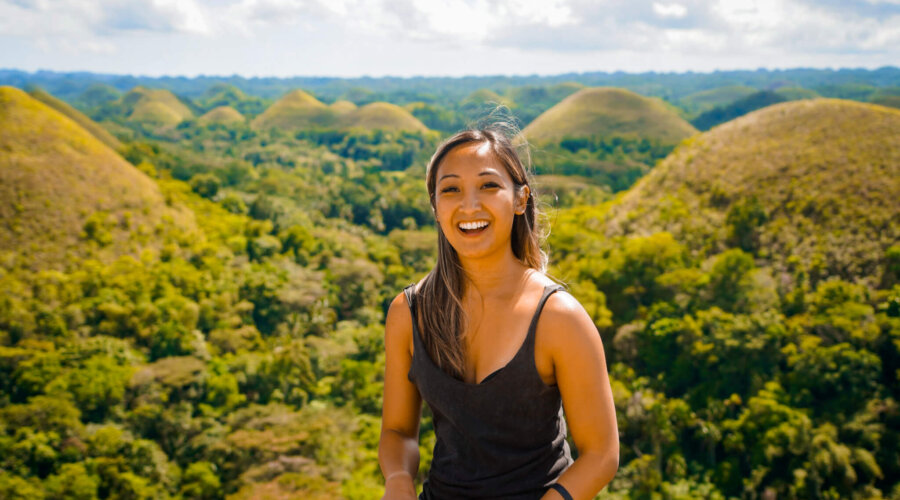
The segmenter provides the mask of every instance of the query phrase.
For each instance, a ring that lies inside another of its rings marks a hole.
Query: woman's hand
[[[417,498],[414,484],[410,475],[404,471],[400,471],[392,474],[385,480],[385,493],[381,500],[416,500]]]

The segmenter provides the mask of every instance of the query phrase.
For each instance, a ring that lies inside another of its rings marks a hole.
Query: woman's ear
[[[515,215],[523,215],[526,209],[528,200],[530,196],[530,189],[528,185],[524,185],[518,190],[518,194],[516,202]]]

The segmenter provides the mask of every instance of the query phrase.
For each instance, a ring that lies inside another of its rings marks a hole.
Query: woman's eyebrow
[[[491,175],[499,177],[503,177],[500,174],[495,171],[491,170],[489,171],[484,171],[479,173],[478,176],[486,176]],[[437,181],[439,182],[447,178],[452,177],[459,178],[460,176],[456,174],[446,174],[442,176],[441,176],[439,180]]]

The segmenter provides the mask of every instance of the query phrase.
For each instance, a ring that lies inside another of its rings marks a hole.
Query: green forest
[[[682,75],[572,75],[526,78],[304,80],[144,79],[0,72],[0,124],[0,499],[152,499],[380,499],[384,486],[377,460],[382,395],[384,317],[391,299],[432,269],[437,238],[425,188],[425,166],[441,139],[468,125],[515,120],[529,144],[552,275],[588,310],[604,343],[616,407],[621,452],[618,473],[598,499],[900,499],[900,109],[900,69],[800,70]],[[429,469],[434,433],[427,407],[421,425],[419,485]]]

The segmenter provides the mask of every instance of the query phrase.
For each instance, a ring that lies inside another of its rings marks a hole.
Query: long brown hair
[[[426,350],[435,364],[447,373],[460,379],[465,375],[465,349],[460,337],[467,320],[461,303],[466,277],[456,252],[437,223],[438,243],[438,254],[436,266],[427,274],[416,292],[417,318]],[[515,214],[511,232],[511,244],[513,253],[524,265],[542,272],[546,270],[547,254],[540,248],[541,236],[538,219],[540,215],[536,202],[536,195],[531,187],[528,171],[520,156],[527,157],[527,144],[523,142],[520,146],[524,151],[521,156],[506,131],[500,125],[485,128],[465,130],[456,134],[445,141],[438,147],[427,168],[426,183],[432,208],[436,210],[436,200],[435,195],[437,170],[448,153],[458,147],[475,143],[487,143],[496,158],[506,169],[514,183],[517,195],[524,186],[529,186],[529,194],[524,214]]]

